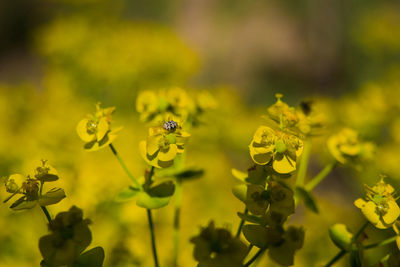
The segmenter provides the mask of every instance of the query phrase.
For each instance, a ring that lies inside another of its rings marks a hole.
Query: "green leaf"
[[[259,248],[266,248],[268,245],[267,234],[268,236],[267,230],[264,226],[258,225],[244,225],[242,229],[244,235],[248,242],[253,245]]]
[[[239,212],[236,214],[242,219],[248,222],[254,223],[262,225],[265,223],[263,218],[255,215],[241,213]]]
[[[175,177],[180,180],[188,180],[195,179],[199,178],[204,175],[204,170],[200,169],[198,170],[192,169],[188,169],[186,170],[176,174]]]
[[[168,205],[170,198],[171,197],[158,198],[160,197],[153,197],[148,194],[145,192],[139,192],[137,196],[138,196],[136,203],[139,206],[144,208],[153,209],[157,209],[165,206]]]
[[[89,267],[87,266],[94,267],[102,267],[105,256],[104,249],[101,247],[95,247],[85,252],[79,256],[75,262],[71,265],[69,266],[74,267]]]
[[[296,192],[299,197],[303,200],[306,207],[315,213],[319,214],[319,210],[317,205],[313,197],[308,191],[303,188],[299,187],[296,187]]]
[[[165,181],[157,184],[156,183],[151,185],[149,189],[146,190],[148,195],[152,196],[150,197],[164,198],[169,197],[173,195],[175,190],[175,186],[173,182],[171,181]]]
[[[354,234],[350,233],[345,224],[336,224],[329,228],[329,235],[334,244],[339,248],[348,251],[351,249],[351,246],[353,235]]]
[[[246,206],[248,210],[252,213],[256,215],[263,215],[267,209],[269,204],[267,197],[268,192],[264,190],[264,186],[260,185],[256,185],[250,184],[251,185],[247,185],[246,200]]]
[[[64,190],[61,188],[53,188],[45,194],[40,197],[38,201],[40,206],[45,206],[55,204],[59,202],[64,198],[66,197]]]
[[[36,200],[31,201],[27,201],[25,198],[25,196],[23,196],[16,201],[10,206],[11,209],[16,210],[30,209],[36,206],[37,202]]]
[[[140,190],[132,186],[130,186],[124,189],[117,195],[115,200],[118,202],[123,202],[131,200],[136,197]]]
[[[247,185],[245,184],[239,184],[241,185],[236,185],[232,188],[232,192],[235,196],[236,197],[241,201],[245,203],[246,203],[247,189]]]

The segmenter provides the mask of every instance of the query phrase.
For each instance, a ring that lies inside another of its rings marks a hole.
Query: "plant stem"
[[[159,267],[158,257],[157,256],[156,243],[155,239],[154,226],[151,211],[150,209],[147,209],[147,215],[149,224],[150,232],[151,236],[152,248],[154,263],[155,267]]]
[[[249,266],[261,255],[262,255],[265,250],[265,247],[264,249],[260,249],[248,262],[244,264],[244,267],[248,267]]]
[[[175,190],[175,202],[174,221],[174,225],[173,223],[174,231],[174,249],[173,262],[173,266],[177,267],[178,265],[178,261],[179,243],[180,221],[180,217],[182,198],[182,186],[183,186],[182,182],[178,178],[177,180]]]
[[[241,233],[242,228],[244,224],[245,220],[242,218],[238,227],[237,233],[236,234],[236,238],[239,238]],[[249,213],[248,212],[247,206],[244,211],[244,213],[245,215]]]
[[[334,263],[344,256],[347,252],[344,250],[342,250],[338,252],[325,266],[326,267],[332,266]]]
[[[297,177],[296,186],[298,186],[303,187],[307,171],[309,161],[311,150],[311,142],[308,138],[304,144],[304,148],[299,168]]]
[[[360,235],[365,229],[369,224],[369,221],[366,221],[358,231],[353,237],[352,239],[352,243],[354,243]]]
[[[151,209],[146,209],[147,213],[149,227],[150,231],[151,239],[152,250],[154,262],[155,267],[159,267],[159,263],[158,261],[156,245],[155,236],[154,225],[151,212]],[[154,166],[151,166],[148,176],[149,183],[151,183],[151,180],[154,173]]]
[[[49,223],[51,223],[52,220],[50,215],[46,207],[44,206],[40,206],[46,217]]]
[[[332,266],[335,262],[342,258],[347,252],[347,251],[342,249],[342,250],[337,253],[325,266],[326,267]],[[369,221],[366,221],[353,237],[350,245],[354,243],[360,235],[365,229],[369,224]]]
[[[382,246],[392,243],[396,241],[397,236],[396,236],[389,238],[383,241],[375,243],[368,245],[363,246],[363,249],[369,249]]]
[[[141,189],[142,186],[140,184],[129,170],[126,165],[122,159],[119,155],[114,146],[110,142],[109,146],[115,156],[118,160],[120,164],[129,177],[135,184],[137,188]]]
[[[305,189],[308,191],[310,191],[314,189],[336,166],[337,165],[337,161],[335,161],[329,164],[323,169],[310,181],[306,184]]]

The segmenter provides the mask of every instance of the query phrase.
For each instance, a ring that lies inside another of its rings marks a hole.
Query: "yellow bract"
[[[136,108],[140,115],[141,121],[152,122],[156,122],[168,120],[172,117],[177,117],[184,121],[188,121],[192,122],[196,121],[198,116],[202,112],[209,109],[215,108],[216,102],[214,98],[206,91],[202,91],[196,95],[188,94],[184,89],[177,87],[171,87],[171,88],[154,91],[143,91],[138,95],[136,103]]]
[[[303,147],[303,142],[298,138],[296,136],[279,131],[266,126],[260,126],[256,131],[249,146],[251,157],[256,164],[263,165],[270,163],[272,160],[272,166],[275,171],[283,174],[292,172],[296,170],[296,159],[301,155]]]
[[[87,118],[81,120],[78,124],[76,129],[78,135],[85,143],[84,147],[86,150],[93,151],[97,150],[110,144],[116,137],[116,133],[122,129],[122,127],[112,130],[111,129],[112,114],[116,107],[104,108],[105,109],[100,108],[100,104],[96,104],[96,112],[87,116]]]
[[[366,187],[367,200],[359,198],[353,203],[359,208],[360,208],[365,217],[376,227],[380,229],[385,229],[391,227],[400,215],[400,209],[395,200],[392,194],[394,190],[392,186],[388,184],[385,184],[382,179],[376,185],[371,188],[367,186]]]
[[[178,126],[175,130],[167,130],[162,127],[153,127],[149,129],[149,135],[146,140],[140,141],[139,147],[141,155],[148,164],[158,168],[164,168],[168,167],[172,165],[177,155],[184,152],[184,147],[186,139],[191,135],[184,131]]]
[[[369,142],[362,142],[359,138],[358,132],[348,128],[344,128],[338,133],[330,137],[327,142],[328,148],[333,157],[339,162],[343,164],[349,163],[352,164],[357,164],[360,160],[367,159],[371,158],[375,149],[374,145]]]

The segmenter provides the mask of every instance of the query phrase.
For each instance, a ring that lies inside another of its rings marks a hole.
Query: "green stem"
[[[152,248],[154,263],[155,267],[159,267],[159,264],[157,255],[156,244],[155,237],[154,226],[151,211],[150,209],[147,209],[147,214],[149,225],[151,237]]]
[[[347,252],[347,251],[342,249],[342,250],[337,253],[325,266],[326,267],[332,266],[335,262],[342,258]],[[366,221],[353,237],[350,245],[354,243],[360,235],[365,229],[369,224],[369,221]]]
[[[50,215],[46,207],[44,206],[40,206],[46,217],[49,223],[51,223],[52,220]]]
[[[363,246],[363,249],[369,249],[382,246],[392,243],[396,241],[397,236],[396,236],[389,238],[383,241],[375,243],[368,245]]]
[[[155,234],[154,225],[151,212],[151,209],[146,209],[147,213],[149,227],[150,231],[151,239],[152,250],[154,262],[155,267],[159,267],[159,263],[158,261],[156,245]],[[154,173],[154,166],[151,166],[151,168],[148,175],[148,182],[151,183],[151,180]]]
[[[308,191],[310,191],[314,189],[336,166],[337,165],[337,161],[335,161],[329,164],[316,175],[311,181],[306,184],[305,189]]]
[[[142,186],[140,184],[129,170],[126,165],[122,159],[119,155],[114,146],[110,142],[109,146],[115,156],[118,160],[120,164],[129,177],[135,184],[137,188],[141,189]]]
[[[248,267],[249,266],[261,255],[262,255],[265,250],[265,247],[264,249],[260,249],[248,262],[244,264],[244,267]]]
[[[180,221],[180,217],[182,198],[182,186],[183,186],[182,182],[178,179],[176,183],[175,192],[175,202],[174,221],[174,225],[173,223],[174,231],[174,249],[173,262],[173,266],[177,267],[178,265],[178,259],[179,245]]]
[[[236,238],[240,238],[239,237],[241,233],[241,231],[245,221],[244,220],[243,218],[242,218],[238,227],[237,233],[236,234]],[[245,216],[247,213],[248,215],[248,211],[247,206],[244,211]]]
[[[325,266],[326,267],[332,266],[337,261],[343,257],[346,253],[346,251],[344,250],[342,250],[338,252]]]
[[[297,177],[296,186],[298,186],[303,187],[307,171],[309,161],[311,150],[311,142],[309,139],[305,142],[304,147],[304,149],[302,155],[299,168]]]
[[[353,244],[365,229],[369,224],[369,221],[366,221],[358,231],[353,237],[352,240],[352,244]]]

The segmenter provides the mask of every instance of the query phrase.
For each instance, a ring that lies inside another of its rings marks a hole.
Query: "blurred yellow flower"
[[[372,158],[375,148],[375,146],[370,142],[362,142],[359,138],[359,134],[352,129],[344,128],[338,133],[330,137],[327,142],[328,148],[333,157],[339,162],[343,164],[352,164],[356,166],[360,161],[365,160]]]
[[[116,138],[116,133],[123,128],[122,127],[112,130],[111,129],[111,124],[112,118],[111,116],[115,109],[115,107],[101,108],[99,102],[96,106],[96,112],[92,114],[87,115],[87,118],[81,120],[78,124],[76,129],[79,136],[85,143],[84,147],[86,150],[93,151],[100,149],[108,145]]]
[[[371,188],[365,185],[366,193],[366,200],[361,198],[357,199],[354,203],[358,208],[360,208],[365,217],[376,227],[380,229],[385,229],[391,227],[400,215],[400,209],[396,202],[396,200],[393,196],[394,190],[392,186],[384,182],[382,178],[376,185]]]
[[[187,139],[190,135],[186,132],[182,130],[181,126],[176,122],[171,120],[164,123],[163,127],[153,127],[149,129],[149,135],[146,140],[141,141],[139,145],[140,152],[145,161],[150,165],[159,168],[164,168],[168,167],[172,165],[177,155],[184,152],[184,146]]]
[[[275,171],[282,174],[292,172],[296,170],[296,159],[301,155],[303,147],[303,142],[296,136],[265,126],[260,126],[256,131],[249,146],[251,157],[256,164],[263,165],[272,162],[272,166]]]
[[[143,91],[138,95],[136,103],[136,108],[140,115],[140,120],[147,122],[157,122],[164,121],[172,117],[178,118],[181,120],[194,125],[199,121],[199,116],[205,111],[216,107],[216,101],[209,92],[205,91],[195,94],[189,94],[181,88],[177,87],[171,87],[171,88],[155,91],[151,90]]]

